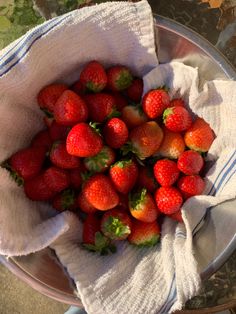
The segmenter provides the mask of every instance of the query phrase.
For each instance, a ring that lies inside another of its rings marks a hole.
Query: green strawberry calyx
[[[64,210],[68,209],[72,206],[74,205],[75,201],[75,192],[73,190],[69,189],[65,190],[64,190],[61,195],[62,199],[62,207]]]
[[[106,255],[110,253],[115,253],[116,251],[116,246],[110,242],[110,240],[100,232],[96,232],[95,235],[95,239],[94,244],[89,244],[83,243],[83,248],[84,248],[92,252],[97,252],[101,254],[102,255]]]
[[[169,88],[165,85],[164,85],[157,87],[156,90],[162,90],[166,92],[169,92]]]
[[[127,141],[120,149],[121,152],[123,156],[127,156],[128,154],[132,153],[138,156],[138,151],[133,145],[131,141]]]
[[[131,84],[133,80],[133,78],[131,74],[128,70],[124,69],[119,74],[116,80],[115,81],[115,87],[119,90],[123,90],[129,87]]]
[[[9,171],[10,175],[14,180],[17,184],[18,186],[22,186],[24,183],[24,179],[13,169],[11,167],[8,161],[4,161],[1,165],[2,168],[4,168]]]
[[[121,112],[119,111],[115,108],[114,108],[111,113],[107,116],[106,120],[110,120],[110,119],[114,118],[118,117],[117,118],[121,116]]]
[[[122,220],[117,217],[109,216],[102,228],[103,231],[110,239],[115,240],[122,238],[125,236],[130,234],[131,232],[130,227],[122,222]]]
[[[123,169],[124,169],[130,166],[132,163],[133,162],[132,159],[128,159],[130,160],[121,160],[112,165],[111,168],[116,167]]]
[[[47,118],[53,119],[54,117],[53,113],[47,109],[45,108],[40,108],[44,113],[45,114]]]
[[[104,84],[98,83],[96,83],[92,81],[88,81],[86,84],[86,88],[90,91],[94,92],[95,93],[99,92],[104,88]]]
[[[89,122],[89,126],[99,135],[101,136],[101,127],[100,129],[101,123],[95,122]]]
[[[145,188],[141,189],[141,190],[129,195],[129,202],[132,209],[133,210],[138,210],[142,209],[142,207],[145,201],[146,201],[147,193],[147,189]]]
[[[144,236],[144,238],[132,243],[133,244],[136,246],[141,248],[142,247],[151,247],[155,245],[159,242],[160,238],[160,235],[158,234],[152,234],[154,235],[149,235],[145,238]]]
[[[110,158],[106,147],[103,147],[101,151],[96,155],[92,157],[86,157],[84,160],[85,165],[88,170],[92,172],[99,172],[103,170],[106,168]]]
[[[169,108],[165,109],[165,110],[163,114],[163,120],[164,124],[165,124],[168,117],[170,115],[174,113],[173,109],[175,108],[173,107]]]

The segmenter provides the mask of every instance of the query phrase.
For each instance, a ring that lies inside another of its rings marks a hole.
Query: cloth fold
[[[58,257],[76,283],[79,295],[87,312],[93,314],[115,314],[168,313],[181,308],[186,300],[198,293],[201,283],[198,267],[194,254],[193,233],[208,210],[227,201],[235,199],[236,169],[236,128],[234,123],[236,116],[236,82],[224,81],[207,82],[200,90],[198,70],[177,62],[159,65],[155,50],[155,39],[152,12],[146,0],[136,3],[112,2],[78,10],[47,22],[34,29],[0,53],[0,119],[2,128],[0,138],[0,163],[22,147],[27,146],[36,132],[43,128],[42,115],[37,105],[36,96],[40,89],[51,82],[58,81],[70,84],[78,78],[82,65],[88,61],[96,59],[108,66],[112,64],[124,64],[130,67],[135,75],[142,76],[144,80],[144,92],[161,85],[168,85],[171,97],[183,97],[192,113],[204,118],[212,127],[217,137],[209,152],[209,161],[213,163],[206,176],[207,183],[205,195],[193,197],[184,204],[182,210],[184,224],[179,224],[167,218],[163,222],[161,244],[151,248],[137,249],[127,243],[120,243],[116,254],[104,257],[95,255],[82,249],[79,244],[82,236],[82,224],[74,214],[66,212],[57,215],[48,204],[29,201],[24,195],[22,188],[16,186],[5,169],[0,168],[0,254],[11,256],[28,254],[49,246],[54,249]],[[222,220],[225,225],[236,218],[236,211],[226,218],[222,207]]]

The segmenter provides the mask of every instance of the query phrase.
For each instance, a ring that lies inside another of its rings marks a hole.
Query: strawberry
[[[100,232],[100,226],[101,222],[100,221],[95,215],[91,214],[89,214],[86,219],[83,226],[83,247],[88,250],[93,252],[97,252],[101,254],[101,255],[105,255],[109,253],[109,252],[113,253],[116,251],[116,247],[109,242],[111,241]]]
[[[117,191],[123,194],[126,194],[132,189],[136,182],[138,175],[138,168],[136,164],[133,160],[121,160],[112,165],[109,172],[109,174],[113,184]]]
[[[179,106],[175,107],[171,107],[166,109],[163,114],[163,120],[165,125],[168,130],[175,132],[180,132],[188,130],[191,126],[192,124],[192,120],[191,116],[187,110],[183,107]]]
[[[135,102],[139,102],[141,99],[143,91],[143,80],[141,79],[137,78],[133,80],[131,84],[126,91],[127,95],[131,100]]]
[[[69,171],[70,185],[75,189],[80,189],[82,184],[82,179],[81,172],[82,172],[80,168],[77,168],[73,169],[69,170]]]
[[[70,131],[67,137],[66,146],[68,153],[74,156],[83,157],[89,157],[97,155],[101,150],[103,146],[102,138],[99,135],[91,126],[85,123],[80,123],[76,125],[70,130]]]
[[[132,222],[132,232],[130,236],[128,237],[128,241],[132,244],[136,245],[140,247],[151,247],[155,245],[159,242],[160,238],[160,229],[157,222],[155,221],[150,223],[146,223],[141,221],[136,220]]]
[[[158,149],[162,141],[163,137],[163,131],[155,121],[149,121],[131,130],[130,135],[131,149],[140,159],[144,159],[153,155]]]
[[[186,146],[193,150],[200,152],[207,152],[209,149],[215,137],[213,132],[208,123],[206,122],[201,118],[197,118],[190,129],[189,128],[185,134],[184,138],[186,145]]]
[[[74,92],[80,96],[81,96],[85,93],[85,89],[83,85],[80,80],[76,81],[71,87],[71,88]]]
[[[198,175],[191,175],[189,176],[184,176],[180,178],[177,184],[179,189],[184,197],[186,199],[192,196],[199,195],[201,195],[203,192],[205,187],[205,183],[203,179]]]
[[[204,164],[204,161],[202,157],[198,152],[190,150],[183,152],[180,156],[177,163],[178,167],[178,169],[182,172],[187,175],[191,175],[198,174],[202,168]]]
[[[137,182],[137,186],[141,188],[146,188],[148,192],[153,192],[157,189],[158,185],[158,184],[155,179],[153,174],[153,170],[149,167],[145,166],[146,167],[140,167],[139,170],[139,174]]]
[[[168,217],[174,220],[179,222],[183,222],[182,213],[181,215],[181,210],[178,211],[170,215],[168,215]]]
[[[104,127],[103,132],[104,137],[107,144],[109,146],[116,149],[119,148],[125,144],[128,139],[128,130],[126,125],[121,119],[117,118],[113,118],[108,121],[107,122]]]
[[[24,180],[28,180],[38,175],[42,168],[45,158],[45,148],[43,147],[28,147],[30,148],[23,149],[17,152],[10,157],[9,161],[10,171],[12,175],[19,184],[21,184],[22,179]]]
[[[125,211],[129,212],[129,207],[128,202],[129,204],[129,199],[128,194],[125,194],[119,193],[119,204],[115,207],[118,208],[122,210],[126,210]]]
[[[37,97],[38,102],[39,106],[48,116],[52,116],[54,111],[54,107],[56,102],[63,92],[69,88],[64,84],[52,84],[43,88],[39,93]]]
[[[173,185],[177,180],[179,176],[180,171],[179,170],[176,163],[174,161],[166,159],[162,159],[162,160],[157,161],[154,166],[154,175],[158,183],[162,186],[167,187]]]
[[[174,98],[176,99],[172,99],[170,103],[170,107],[177,107],[175,106],[185,107],[185,103],[183,99],[179,98]]]
[[[114,163],[115,159],[115,154],[113,150],[109,147],[108,146],[104,146],[100,152],[96,155],[92,157],[88,157],[84,159],[84,164],[87,170],[91,171],[92,172],[103,172],[110,167],[110,165]]]
[[[115,101],[115,105],[118,111],[122,111],[123,108],[128,105],[128,101],[121,93],[117,92],[113,92],[112,95]]]
[[[107,70],[107,74],[108,84],[107,83],[108,88],[112,91],[121,91],[128,88],[131,84],[133,79],[132,75],[130,71],[127,67],[121,65],[117,65],[112,67]]]
[[[104,214],[101,221],[101,229],[102,233],[110,239],[113,240],[123,240],[127,238],[131,232],[132,225],[131,220],[129,216],[125,211],[122,211],[118,208],[114,208],[104,213]]]
[[[68,187],[70,183],[69,176],[69,174],[63,169],[62,169],[52,166],[45,171],[43,175],[44,175],[45,182],[46,182],[50,190],[54,192],[60,192]]]
[[[84,194],[82,190],[78,196],[77,201],[77,203],[79,208],[84,212],[90,214],[88,213],[93,213],[97,211],[97,209],[89,203]]]
[[[56,102],[55,106],[54,107],[54,117],[57,123],[63,125],[68,126],[72,126],[80,122],[84,122],[87,120],[88,116],[88,109],[83,99],[74,92],[70,90],[67,90],[63,92],[63,93]]]
[[[53,141],[65,140],[66,139],[68,134],[70,130],[71,129],[67,126],[62,125],[58,124],[54,119],[53,121],[49,127],[49,131],[50,137],[52,140]]]
[[[181,206],[182,206],[183,200],[182,196],[178,189],[177,189],[173,187],[161,187],[156,191],[155,195],[155,199],[157,204],[158,209],[163,213],[167,215],[170,215],[180,210]]]
[[[46,179],[45,181],[44,175],[40,175],[35,177],[34,177],[26,181],[24,185],[24,189],[26,196],[30,199],[34,201],[44,201],[52,199],[55,194],[55,192],[51,191],[47,184]]]
[[[102,174],[96,174],[92,176],[85,182],[85,183],[83,187],[83,192],[86,198],[91,205],[100,210],[107,210],[112,208],[118,205],[119,201],[119,197],[113,186],[111,181],[109,178]]]
[[[116,110],[116,104],[115,99],[112,95],[105,93],[99,93],[95,94],[91,94],[85,95],[83,99],[84,99],[88,107],[89,112],[89,116],[91,120],[92,121],[101,123],[110,118],[119,115],[119,114]]]
[[[147,122],[148,118],[147,117],[144,113],[141,106],[137,105],[136,106],[130,105],[126,106],[122,109],[122,119],[126,124],[129,129],[136,127],[146,122]]]
[[[155,119],[161,116],[166,108],[168,107],[170,103],[170,99],[168,94],[164,89],[160,88],[160,89],[151,90],[144,95],[142,102],[142,106],[143,110],[147,116],[151,119]]]
[[[184,152],[185,148],[185,143],[183,138],[181,134],[179,133],[174,132],[170,131],[166,128],[163,128],[164,136],[164,138],[157,152],[157,154],[163,157],[172,159],[176,159]]]
[[[152,222],[156,220],[159,215],[159,214],[155,201],[150,193],[144,188],[142,190],[135,193],[131,194],[129,202],[129,207],[131,215],[137,219],[144,222]]]
[[[72,190],[68,189],[69,190],[65,190],[55,196],[52,202],[52,206],[59,211],[69,210],[74,211],[78,206],[75,194]]]
[[[52,141],[49,134],[48,130],[43,130],[39,132],[34,136],[34,137],[31,142],[31,146],[34,147],[44,147],[46,151],[50,150],[52,143]]]
[[[50,152],[50,159],[52,163],[56,166],[60,168],[66,169],[70,169],[77,168],[80,166],[80,160],[78,157],[68,154],[66,147],[66,144],[63,142],[54,142],[54,143]]]
[[[96,93],[101,91],[106,87],[107,83],[107,76],[104,68],[99,62],[95,61],[91,61],[84,67],[80,75],[80,81],[83,87],[84,88],[88,89],[88,90]]]

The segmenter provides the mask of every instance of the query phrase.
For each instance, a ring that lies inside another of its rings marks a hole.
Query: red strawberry
[[[163,89],[155,89],[157,90],[152,90],[146,93],[143,98],[142,103],[143,110],[147,116],[151,119],[155,119],[161,116],[166,108],[168,107],[170,103],[170,99],[168,93]]]
[[[83,87],[87,88],[87,89],[96,93],[102,91],[105,87],[107,84],[107,76],[104,68],[99,62],[95,61],[91,61],[85,66],[80,75],[80,81]]]
[[[136,182],[138,175],[138,168],[136,164],[133,160],[122,160],[117,162],[112,166],[111,166],[109,174],[114,186],[115,186],[116,190],[120,192],[121,193],[126,194],[132,189]]]
[[[9,162],[9,163],[11,170],[13,176],[19,184],[22,183],[21,180],[28,180],[38,175],[41,170],[43,163],[45,159],[45,148],[43,147],[28,147],[30,148],[23,149],[17,152],[10,157]]]
[[[177,212],[170,215],[168,215],[168,217],[174,220],[179,222],[183,222],[182,213],[181,215],[181,210],[177,211]]]
[[[49,128],[49,131],[50,137],[52,140],[53,141],[64,140],[66,139],[68,134],[70,130],[71,129],[67,126],[61,125],[59,124],[54,120],[51,124]]]
[[[115,105],[118,111],[121,111],[124,107],[128,105],[128,101],[121,93],[117,92],[113,92],[112,95],[115,101]]]
[[[62,94],[64,91],[68,89],[68,87],[64,84],[52,84],[43,88],[39,93],[37,97],[38,103],[40,108],[46,112],[47,114],[52,115],[54,111],[54,107],[57,100]]]
[[[77,81],[73,84],[71,88],[76,94],[80,95],[80,96],[84,94],[85,90],[84,86],[83,85],[79,79],[78,81]]]
[[[108,69],[107,74],[108,84],[108,88],[113,91],[121,91],[128,88],[131,84],[133,79],[132,75],[130,71],[127,67],[120,65],[116,65],[118,66],[114,66]]]
[[[84,122],[87,120],[88,116],[88,110],[87,106],[82,98],[72,91],[71,90],[67,90],[63,92],[63,93],[56,102],[56,103],[54,107],[54,117],[57,123],[63,125],[68,126],[72,126],[80,122]]]
[[[173,161],[165,159],[164,159],[156,162],[154,166],[154,175],[158,183],[162,186],[167,187],[173,185],[177,180],[179,176],[180,171],[179,170],[176,163]]]
[[[152,222],[156,220],[159,215],[159,212],[156,205],[155,201],[152,196],[145,188],[140,191],[132,194],[130,198],[129,205],[130,212],[132,216],[136,218],[138,220],[145,222]]]
[[[89,157],[97,155],[101,150],[103,146],[102,138],[100,136],[91,126],[85,123],[79,123],[72,128],[67,137],[66,146],[68,153],[74,156],[83,157]]]
[[[119,209],[127,211],[129,212],[129,207],[128,202],[129,204],[129,199],[128,194],[125,194],[119,193],[119,203],[117,207],[115,208],[121,208]]]
[[[44,130],[39,132],[34,136],[34,137],[31,142],[31,146],[34,147],[44,147],[47,152],[51,147],[52,143],[52,141],[49,134],[48,130]]]
[[[70,169],[77,168],[80,166],[80,159],[77,157],[71,155],[67,153],[66,144],[63,142],[54,142],[50,154],[50,159],[52,163],[56,166],[60,168],[66,169]]]
[[[51,191],[47,184],[45,179],[43,175],[39,175],[26,181],[24,185],[24,189],[26,196],[30,199],[34,201],[44,201],[52,199],[55,194],[55,192]]]
[[[103,122],[107,119],[113,116],[119,115],[119,114],[116,110],[116,103],[114,98],[112,95],[104,93],[98,93],[96,94],[89,94],[84,96],[84,99],[88,107],[89,112],[89,116],[91,120],[91,121],[96,122],[102,123]]]
[[[101,229],[104,235],[113,240],[123,240],[127,238],[131,232],[132,225],[131,220],[129,216],[126,212],[119,209],[119,208],[115,208],[110,210],[105,213],[104,214],[101,221]]]
[[[89,203],[84,194],[82,190],[78,196],[77,201],[77,203],[79,208],[84,212],[90,214],[88,213],[93,213],[97,211],[97,209]]]
[[[137,106],[130,105],[126,106],[125,106],[122,111],[122,119],[126,124],[129,129],[136,127],[146,122],[147,122],[148,118],[147,117],[144,113],[141,106]]]
[[[80,189],[82,184],[82,179],[81,172],[82,172],[80,168],[77,168],[69,170],[70,183],[73,188],[76,189]]]
[[[175,188],[173,187],[161,187],[156,191],[155,195],[155,199],[157,204],[158,209],[163,213],[167,215],[170,215],[180,210],[181,207],[183,202],[183,199],[180,192]]]
[[[205,187],[205,183],[203,179],[198,175],[191,175],[189,176],[184,176],[180,178],[177,184],[181,192],[185,199],[189,198],[189,197],[197,195],[201,195],[203,192]]]
[[[107,210],[112,208],[118,205],[119,201],[119,198],[117,193],[114,188],[110,179],[104,175],[102,174],[96,174],[92,176],[85,182],[83,189],[83,192],[86,198],[91,205],[100,210]]]
[[[159,242],[160,238],[160,229],[157,222],[156,221],[149,223],[141,222],[143,221],[134,220],[132,223],[132,232],[130,236],[128,237],[128,241],[132,244],[142,247],[146,247],[146,246],[150,247],[155,245]]]
[[[149,192],[153,192],[157,189],[158,185],[158,184],[155,179],[153,174],[153,170],[151,169],[146,166],[144,167],[140,167],[139,170],[139,174],[137,182],[137,186],[141,188],[146,188]]]
[[[206,122],[201,118],[197,118],[190,129],[188,129],[186,133],[184,138],[186,145],[187,146],[191,149],[200,152],[207,152],[209,149],[215,137],[213,132],[208,123]]]
[[[175,107],[171,107],[166,109],[163,114],[163,120],[166,127],[167,128],[171,131],[176,132],[180,132],[188,130],[191,126],[192,124],[192,120],[191,116],[187,110],[183,107],[179,106]]]
[[[108,254],[110,252],[114,253],[116,250],[115,246],[111,244],[109,239],[103,235],[100,231],[100,220],[94,215],[93,214],[89,214],[86,219],[83,226],[83,246],[88,250],[94,252],[98,252],[102,255]]]
[[[60,192],[68,187],[70,183],[69,176],[69,174],[64,170],[53,166],[49,168],[44,172],[44,178],[50,190],[56,192]]]
[[[133,101],[135,102],[139,102],[141,99],[143,91],[143,80],[138,78],[135,78],[132,83],[128,88],[126,92],[127,92],[127,96]]]
[[[189,150],[184,152],[180,155],[180,156],[177,164],[180,171],[187,175],[191,175],[198,174],[202,168],[204,163],[204,161],[201,155],[195,151]]]
[[[176,99],[172,99],[170,103],[170,107],[174,107],[178,106],[185,107],[185,103],[183,99],[179,98],[174,98]]]
[[[157,152],[157,154],[167,158],[174,159],[176,159],[184,152],[185,148],[185,143],[183,138],[181,134],[180,133],[172,132],[165,128],[163,128],[164,136],[164,138]]]
[[[107,145],[113,148],[119,148],[125,144],[128,139],[128,130],[126,125],[121,119],[117,118],[112,118],[106,123],[104,128],[103,130],[103,134]]]
[[[88,157],[84,159],[84,164],[87,170],[91,171],[92,172],[103,172],[107,169],[114,163],[115,159],[115,154],[113,150],[109,147],[108,146],[104,146],[100,152],[95,156],[91,157]]]
[[[144,159],[151,156],[155,153],[156,153],[162,141],[163,137],[163,131],[155,121],[149,121],[131,130],[130,134],[131,148],[134,153],[141,159]]]
[[[57,194],[54,198],[52,202],[52,206],[59,211],[69,210],[74,211],[78,206],[77,201],[75,195],[73,191],[68,189],[69,190],[65,190],[59,194]]]

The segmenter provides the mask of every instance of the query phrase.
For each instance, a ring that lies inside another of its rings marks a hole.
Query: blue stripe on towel
[[[26,36],[25,36],[12,48],[3,55],[0,60],[0,73],[0,77],[2,76],[12,69],[25,55],[30,49],[36,41],[40,39],[41,37],[49,32],[54,28],[59,25],[72,14],[67,14],[66,16],[54,18],[54,19],[38,27],[31,32]],[[7,55],[8,57],[5,61],[3,60]]]
[[[220,183],[222,180],[222,176],[223,176],[225,172],[224,170],[226,169],[226,172],[228,168],[227,167],[234,159],[236,151],[235,150],[228,160],[224,166],[219,173],[212,186],[210,191],[209,191],[208,195],[215,195],[211,193],[215,193],[218,189],[218,186],[216,187],[217,182],[220,178]]]
[[[158,313],[160,314],[164,314],[168,313],[167,309],[171,308],[172,306],[176,300],[177,293],[176,288],[176,286],[175,275],[174,275],[172,280],[168,296],[166,301],[163,305]]]

